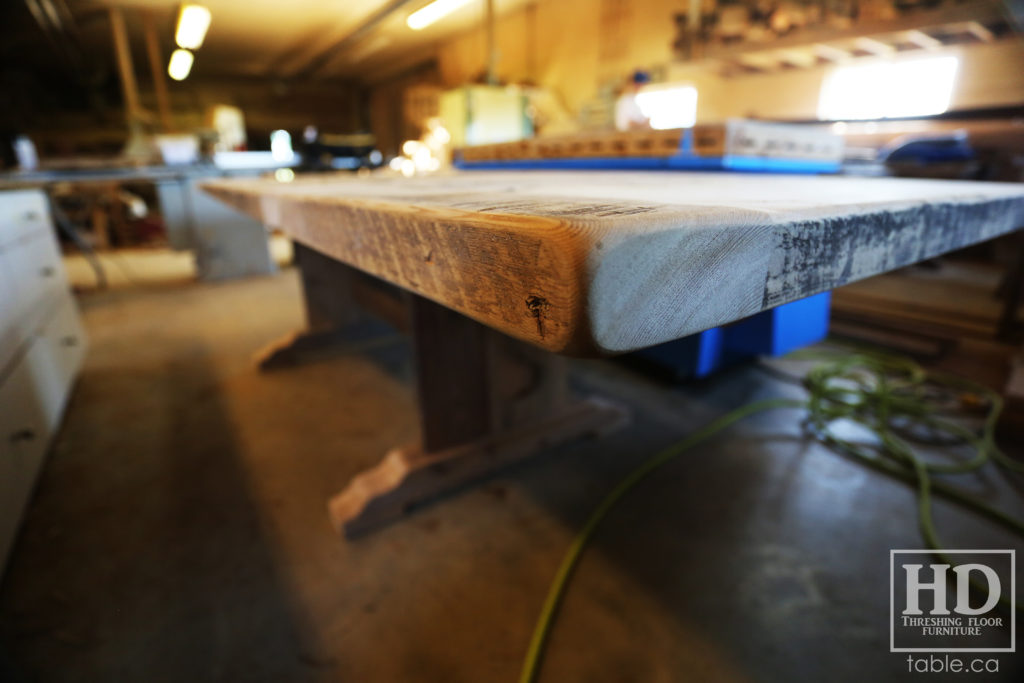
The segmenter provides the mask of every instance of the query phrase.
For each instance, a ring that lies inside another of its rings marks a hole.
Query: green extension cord
[[[601,522],[616,504],[641,481],[663,465],[746,417],[769,410],[800,407],[808,411],[806,422],[810,434],[828,446],[873,468],[917,486],[917,507],[920,529],[925,543],[944,562],[956,566],[944,552],[933,520],[931,497],[934,492],[1024,537],[1024,523],[976,498],[942,482],[933,481],[931,475],[973,472],[991,461],[1010,470],[1024,473],[1024,464],[1008,457],[995,445],[994,430],[1003,406],[1002,397],[985,386],[946,374],[929,373],[909,359],[865,352],[861,352],[815,366],[801,381],[810,396],[805,400],[776,398],[752,402],[721,417],[646,460],[623,479],[597,506],[569,547],[550,586],[525,656],[519,679],[520,683],[534,683],[539,672],[545,646],[567,586],[582,554]],[[936,463],[920,458],[901,434],[913,427],[923,428],[946,437],[942,443],[964,443],[972,447],[976,455],[964,462]],[[988,407],[980,434],[941,414],[954,397]],[[836,436],[830,427],[837,420],[848,420],[871,430],[878,442],[867,447]],[[794,354],[794,358],[823,357],[820,353]],[[1022,606],[1003,600],[1005,605],[1019,610]]]

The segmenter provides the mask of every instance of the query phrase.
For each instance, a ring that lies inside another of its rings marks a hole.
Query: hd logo
[[[1015,610],[1000,608],[1000,601],[1011,604],[1015,601],[1015,556],[1013,550],[947,550],[941,551],[956,565],[938,560],[932,552],[920,550],[893,550],[890,554],[890,652],[1013,652],[1015,640]]]

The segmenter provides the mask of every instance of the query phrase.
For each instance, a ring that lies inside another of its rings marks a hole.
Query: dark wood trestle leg
[[[412,507],[555,446],[585,436],[597,436],[614,430],[626,423],[626,411],[612,403],[598,398],[573,398],[569,391],[566,359],[508,337],[422,297],[411,296],[410,303],[422,437],[418,444],[391,450],[379,465],[356,476],[329,504],[330,517],[338,530],[351,536],[401,516]]]
[[[606,434],[625,424],[628,415],[621,407],[602,399],[573,397],[568,386],[567,359],[512,338],[420,296],[405,292],[296,243],[296,264],[301,268],[309,328],[264,352],[259,367],[266,369],[289,366],[332,347],[345,347],[347,330],[367,312],[390,322],[412,336],[421,437],[418,443],[390,450],[378,465],[354,477],[345,489],[329,501],[328,507],[333,526],[350,537],[401,517],[412,508],[546,450],[582,437]]]
[[[294,246],[295,265],[300,271],[307,322],[306,328],[274,341],[256,354],[255,361],[260,370],[272,370],[289,367],[330,354],[361,349],[359,342],[352,338],[351,330],[366,318],[368,312],[383,319],[402,331],[407,330],[408,323],[404,293],[378,279],[374,278],[295,241]]]

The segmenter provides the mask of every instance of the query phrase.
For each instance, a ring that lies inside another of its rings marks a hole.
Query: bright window
[[[635,95],[636,103],[643,115],[649,119],[650,124],[653,129],[661,130],[679,128],[686,128],[694,126],[696,120],[697,98],[697,90],[692,86],[648,86]]]
[[[930,115],[942,113],[948,109],[958,65],[957,57],[947,56],[892,62],[886,62],[840,67],[826,78],[819,98],[818,117],[823,120],[838,120],[888,118]]]

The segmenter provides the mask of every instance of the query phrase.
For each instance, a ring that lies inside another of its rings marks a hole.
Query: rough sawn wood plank
[[[1024,185],[910,179],[709,173],[633,172],[531,172],[458,172],[410,179],[390,177],[316,176],[281,184],[269,178],[210,181],[203,186],[212,194],[323,253],[435,301],[505,333],[555,352],[588,355],[624,352],[667,341],[746,317],[762,310],[1006,233],[1024,225]]]

